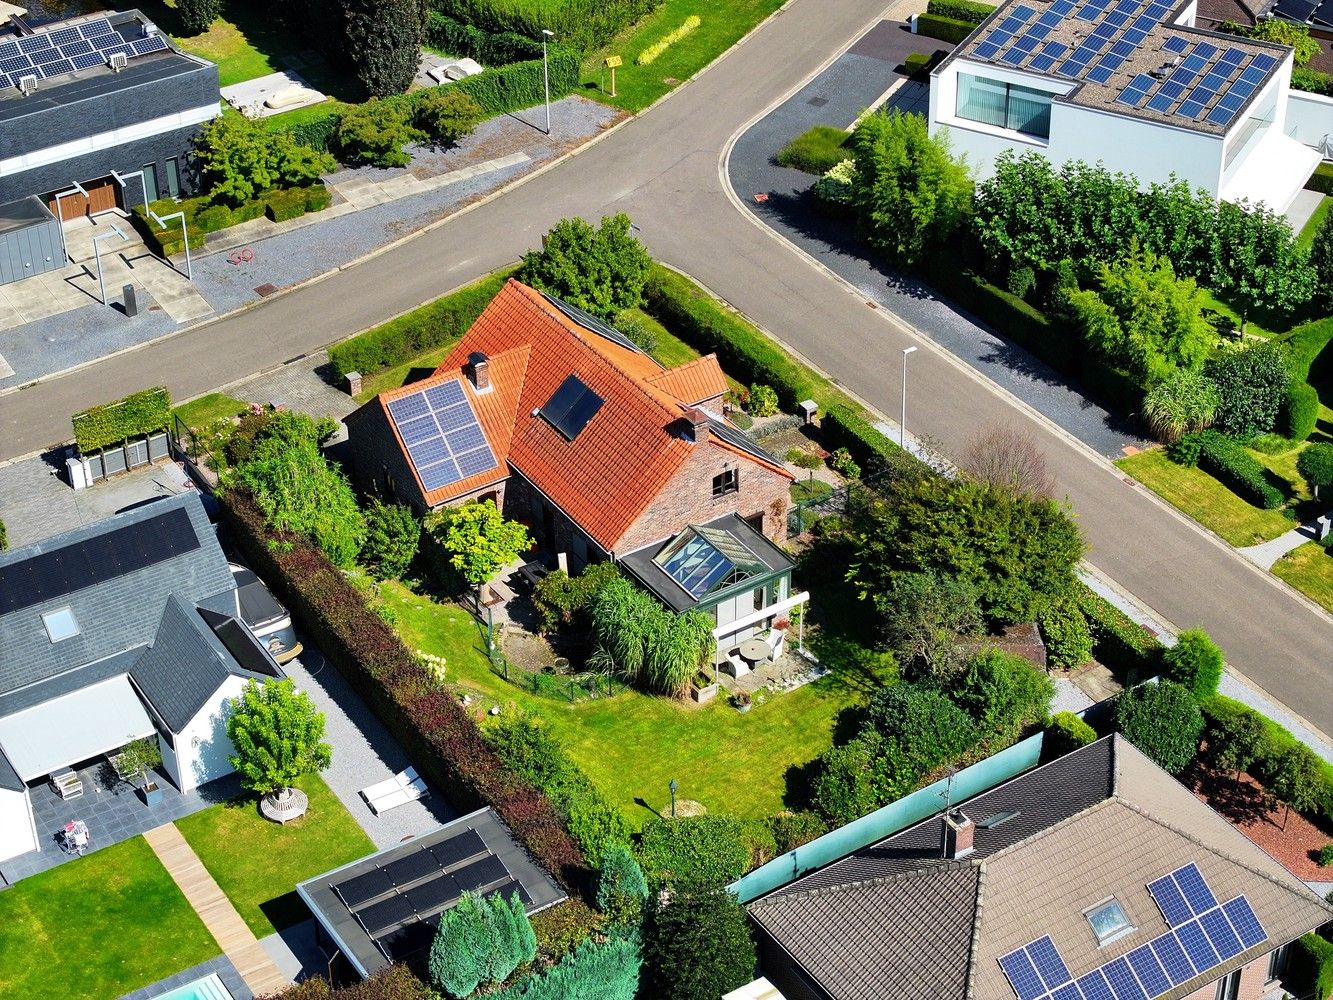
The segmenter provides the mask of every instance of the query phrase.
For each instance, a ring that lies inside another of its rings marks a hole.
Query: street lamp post
[[[671,815],[673,819],[676,818],[676,794],[678,790],[678,784],[675,778],[672,778],[669,784],[669,788],[671,796]]]
[[[100,246],[101,241],[117,236],[122,241],[128,241],[128,236],[117,226],[112,223],[110,232],[93,237],[93,244],[98,276],[101,301],[103,305],[107,305],[103,271],[100,255],[101,251]]]
[[[907,359],[909,355],[917,350],[917,346],[910,346],[902,350],[903,359],[902,372],[902,389],[900,431],[900,447],[905,448],[905,439],[907,376]]]
[[[192,270],[187,226],[184,210],[161,217],[150,209],[146,209],[148,216],[163,229],[167,229],[167,222],[179,218],[182,229],[184,244],[186,276],[188,280],[192,280]]]
[[[555,37],[552,31],[542,28],[543,62],[543,68],[545,95],[546,121],[546,134],[551,135],[551,120],[549,74],[547,54],[547,39]]]

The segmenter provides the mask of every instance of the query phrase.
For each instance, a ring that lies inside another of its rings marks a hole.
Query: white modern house
[[[198,496],[184,493],[0,555],[0,862],[36,850],[51,850],[52,829],[39,829],[33,795],[82,798],[70,805],[70,814],[103,794],[81,777],[129,743],[145,737],[157,740],[163,759],[161,771],[183,793],[233,771],[228,759],[234,751],[225,731],[228,704],[250,680],[283,676],[274,658],[237,616],[233,575]]]
[[[1039,151],[1057,165],[1076,159],[1135,175],[1144,184],[1178,178],[1228,201],[1263,202],[1276,211],[1285,211],[1321,159],[1317,148],[1324,132],[1333,132],[1333,101],[1290,92],[1291,48],[1195,28],[1195,0],[1008,0],[932,72],[929,117],[932,133],[946,129],[954,152],[964,154],[981,179],[989,175],[1000,153]]]

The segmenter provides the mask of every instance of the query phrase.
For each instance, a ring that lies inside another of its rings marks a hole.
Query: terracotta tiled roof
[[[686,404],[696,404],[723,394],[727,391],[726,379],[714,354],[709,354],[672,369],[663,372],[646,380]]]
[[[493,449],[541,490],[601,546],[609,551],[682,466],[694,445],[682,431],[683,402],[658,383],[665,370],[649,357],[581,326],[537,292],[510,279],[431,378],[443,380],[457,378],[470,353],[479,352],[490,358],[497,397],[492,415],[468,388]],[[605,401],[574,441],[567,440],[541,416],[533,416],[571,373]],[[714,436],[717,445],[761,461]],[[689,381],[704,384],[702,374],[690,374]],[[460,495],[463,483],[446,491]],[[763,463],[783,473],[780,463]],[[416,391],[423,383],[415,383],[405,391]]]

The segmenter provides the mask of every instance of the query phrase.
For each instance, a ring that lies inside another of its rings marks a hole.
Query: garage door
[[[59,201],[59,216],[64,221],[78,218],[87,214],[95,214],[117,208],[118,185],[113,178],[106,178],[96,181],[87,182],[82,185],[88,192],[88,198],[78,193],[61,197]],[[53,214],[58,214],[55,196],[48,196],[48,204]]]

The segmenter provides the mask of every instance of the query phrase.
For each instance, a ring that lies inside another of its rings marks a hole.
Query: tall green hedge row
[[[1199,442],[1198,464],[1243,499],[1264,509],[1276,509],[1283,506],[1285,498],[1280,490],[1269,482],[1265,468],[1236,441],[1216,431],[1208,430],[1189,436]]]
[[[1333,350],[1328,350],[1330,342],[1333,342],[1333,317],[1328,317],[1295,327],[1284,339],[1289,352],[1289,367],[1293,380],[1304,382],[1313,378],[1317,379],[1327,370],[1333,370]]]
[[[1326,194],[1333,194],[1333,163],[1321,163],[1306,183],[1305,188]]]
[[[1075,587],[1073,598],[1086,619],[1094,640],[1093,654],[1096,660],[1112,670],[1136,673],[1141,678],[1157,673],[1161,666],[1164,646],[1154,635],[1080,581]]]
[[[170,422],[171,404],[170,394],[165,387],[153,387],[89,409],[72,417],[73,433],[80,452],[85,454],[164,430]]]
[[[543,29],[553,31],[557,43],[582,52],[600,47],[644,15],[655,9],[662,0],[432,0],[432,6],[437,12],[490,33],[513,33],[535,39],[541,39]]]
[[[978,26],[997,9],[994,5],[967,0],[929,0],[926,12],[931,15],[963,21]]]
[[[964,20],[926,13],[917,16],[917,33],[924,36],[935,38],[955,44],[962,42],[975,30],[977,24]]]
[[[262,193],[252,200],[237,206],[214,204],[205,196],[181,200],[163,199],[144,205],[135,206],[131,212],[132,223],[150,248],[166,258],[184,251],[185,242],[179,220],[170,221],[165,229],[149,218],[147,212],[151,210],[164,217],[177,212],[184,212],[190,248],[194,250],[205,246],[207,235],[266,215],[274,221],[282,221],[327,208],[333,197],[321,181],[306,187],[273,190]]]
[[[330,362],[336,378],[340,380],[353,371],[368,375],[407,361],[428,350],[448,345],[461,337],[500,290],[510,271],[503,271],[487,277],[419,308],[339,343],[329,350]]]
[[[406,648],[397,633],[374,612],[364,596],[324,554],[299,535],[271,530],[254,498],[242,487],[235,487],[221,496],[222,519],[235,543],[341,673],[404,748],[427,780],[448,793],[451,805],[463,812],[489,805],[494,808],[533,857],[549,872],[568,886],[591,892],[593,878],[583,855],[547,796],[502,763],[485,742],[475,720],[452,693],[439,687],[425,667]]]
[[[1295,955],[1297,967],[1295,971],[1307,983],[1313,987],[1313,1000],[1328,1000],[1333,997],[1333,943],[1318,934],[1310,932],[1298,939]]]
[[[426,29],[426,40],[430,45],[454,56],[473,58],[485,67],[494,67],[527,60],[540,59],[542,55],[541,42],[513,32],[488,32],[435,11],[429,11]]]

